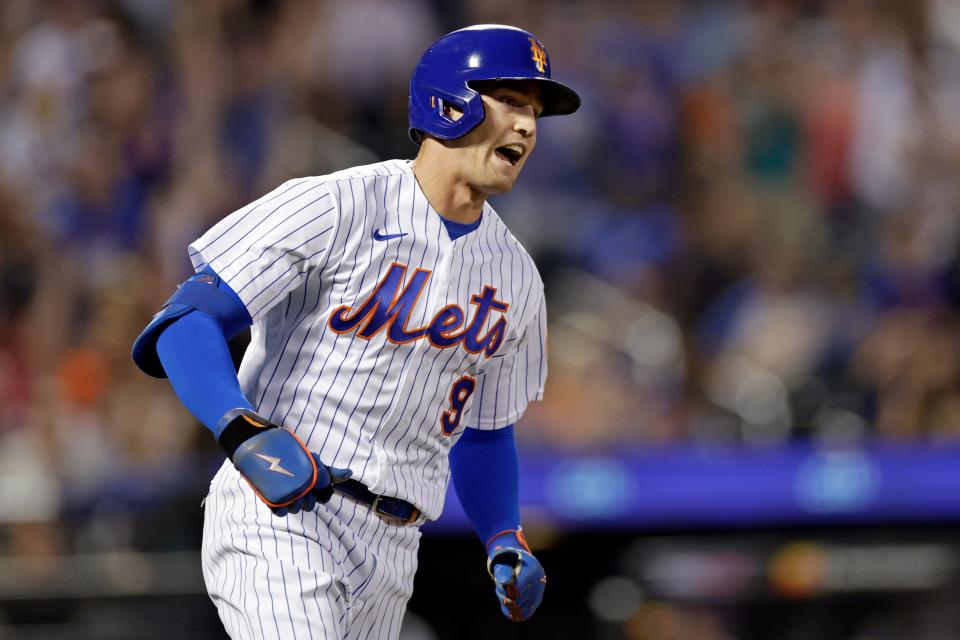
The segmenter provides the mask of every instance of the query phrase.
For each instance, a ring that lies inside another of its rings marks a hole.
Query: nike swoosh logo
[[[373,236],[374,240],[381,241],[385,241],[401,237],[407,235],[407,233],[383,234],[377,229],[374,229]]]

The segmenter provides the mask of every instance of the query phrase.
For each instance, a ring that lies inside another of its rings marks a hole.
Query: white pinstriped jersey
[[[347,468],[374,492],[401,498],[417,505],[429,520],[441,513],[449,473],[447,453],[465,427],[496,429],[518,421],[530,400],[541,399],[546,375],[546,316],[542,282],[533,261],[488,204],[484,204],[480,227],[454,241],[417,184],[410,161],[393,160],[321,176],[292,180],[219,222],[189,247],[195,269],[208,263],[240,296],[253,318],[252,337],[239,373],[243,391],[260,414],[296,433],[328,465]]]

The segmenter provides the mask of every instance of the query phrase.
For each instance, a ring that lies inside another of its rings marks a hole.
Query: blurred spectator
[[[541,34],[550,47],[557,73],[582,90],[585,108],[570,123],[544,120],[528,183],[495,203],[538,260],[551,293],[551,374],[544,403],[532,408],[519,435],[526,440],[581,448],[705,439],[768,444],[830,433],[840,424],[856,437],[935,442],[960,438],[960,395],[956,349],[960,287],[960,192],[954,178],[960,147],[953,122],[960,111],[960,42],[951,3],[938,1],[908,7],[882,0],[839,3],[572,3],[324,1],[8,2],[0,11],[0,357],[0,431],[14,438],[0,446],[37,474],[56,471],[46,510],[68,509],[135,464],[160,469],[203,449],[204,435],[159,383],[134,374],[127,352],[135,333],[190,270],[184,246],[219,218],[291,176],[324,173],[369,159],[416,152],[406,137],[406,82],[425,41],[464,22],[511,21]]]
[[[493,202],[541,266],[550,302],[550,372],[544,402],[532,404],[517,432],[522,445],[590,450],[722,442],[747,447],[785,446],[799,441],[931,445],[960,442],[960,127],[960,11],[952,0],[809,2],[594,1],[580,2],[325,0],[7,1],[0,3],[0,525],[0,554],[44,559],[75,551],[188,547],[183,530],[143,515],[158,501],[190,501],[177,517],[199,518],[196,496],[223,454],[162,383],[139,374],[128,357],[133,337],[191,269],[185,246],[217,220],[287,179],[417,152],[406,133],[407,81],[423,45],[445,31],[481,21],[514,23],[543,36],[557,76],[578,89],[585,102],[575,118],[541,120],[537,147],[517,190]],[[751,623],[713,606],[646,599],[609,633],[638,640],[731,640]],[[781,632],[794,639],[821,638],[951,637],[957,621],[915,611],[914,627],[892,609],[839,629],[831,615]],[[39,581],[60,571],[57,563],[40,564]]]

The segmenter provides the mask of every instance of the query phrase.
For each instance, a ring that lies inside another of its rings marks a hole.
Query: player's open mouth
[[[514,166],[516,165],[525,153],[525,149],[522,145],[516,144],[511,144],[498,147],[495,151],[496,155],[501,159]]]

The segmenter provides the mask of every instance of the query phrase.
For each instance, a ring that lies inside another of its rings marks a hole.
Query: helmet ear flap
[[[460,120],[464,114],[463,109],[457,106],[450,101],[446,101],[442,98],[431,96],[431,107],[433,107],[436,102],[437,116],[449,123],[452,124]],[[455,118],[450,116],[450,111],[455,111],[461,115]]]
[[[426,134],[442,139],[455,139],[467,134],[483,120],[485,114],[480,93],[469,87],[457,88],[450,90],[441,87],[422,85],[411,87],[410,106],[411,121],[410,138],[419,145]],[[454,109],[461,113],[460,117],[454,118],[449,115],[448,109]]]
[[[447,115],[447,110],[450,108],[448,103],[434,95],[430,95],[430,107],[436,111],[436,116],[452,124],[455,120]]]

